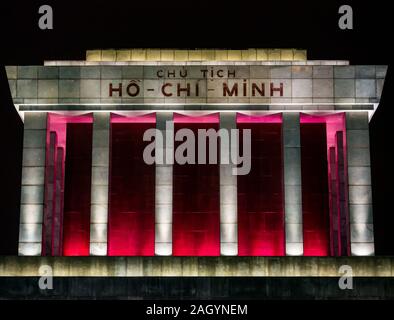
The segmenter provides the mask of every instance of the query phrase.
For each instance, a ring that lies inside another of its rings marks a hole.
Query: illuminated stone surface
[[[303,255],[302,214],[301,169],[301,155],[300,132],[300,118],[299,113],[283,113],[282,118],[283,159],[284,189],[285,226],[286,244],[286,255]]]
[[[22,176],[21,199],[21,218],[19,236],[19,244],[18,255],[41,255],[42,228],[44,197],[45,156],[46,140],[46,125],[47,113],[26,113],[25,118],[23,156]],[[23,69],[26,74],[30,74],[27,69]]]
[[[224,128],[235,128],[235,113],[240,112],[251,115],[273,112],[283,113],[283,164],[284,202],[286,233],[286,254],[291,255],[303,255],[301,178],[299,124],[299,111],[312,114],[340,111],[346,113],[347,165],[347,190],[351,239],[350,247],[353,255],[372,255],[374,251],[368,122],[378,105],[388,66],[350,66],[348,61],[308,61],[304,50],[284,49],[212,50],[207,49],[187,50],[161,49],[123,49],[119,50],[95,50],[87,52],[87,61],[49,61],[43,66],[7,66],[6,70],[14,104],[25,124],[21,196],[20,255],[39,255],[41,251],[40,228],[42,221],[44,194],[44,179],[47,111],[68,115],[94,112],[92,161],[91,230],[90,254],[95,255],[106,255],[108,211],[109,125],[110,114],[157,112],[157,128],[164,129],[165,121],[171,119],[174,110],[191,116],[200,113],[220,112],[220,125]],[[172,255],[172,166],[156,165],[155,209],[156,255]],[[237,255],[237,179],[229,173],[231,166],[220,165],[220,248],[222,255]],[[194,267],[188,267],[185,271],[173,270],[174,274],[188,274]],[[246,272],[259,272],[241,263],[237,268],[245,267]],[[163,260],[167,262],[163,268],[171,268],[173,260]],[[206,266],[199,266],[199,270],[212,265],[212,259]]]
[[[351,242],[351,255],[374,255],[374,243],[372,215],[372,195],[370,167],[368,115],[365,113],[346,113],[346,120],[347,153],[348,157],[348,175],[350,228]]]
[[[173,166],[169,164],[156,164],[155,195],[155,254],[159,256],[166,256],[172,254],[172,233],[173,211]],[[163,142],[165,148],[167,134],[169,134],[166,130],[166,123],[169,121],[173,121],[173,114],[170,112],[163,112],[161,113],[156,113],[156,128],[162,132],[163,136]],[[172,151],[174,147],[168,146],[168,150]],[[166,153],[164,149],[163,153],[163,157],[166,157]]]
[[[37,276],[39,267],[44,264],[51,266],[55,277],[76,277],[80,276],[95,277],[150,277],[159,276],[163,277],[174,276],[188,276],[199,277],[214,276],[237,277],[334,277],[338,280],[340,265],[351,265],[354,277],[394,277],[392,266],[394,262],[392,257],[225,257],[221,257],[92,257],[88,258],[84,257],[0,257],[0,277],[8,277]]]
[[[91,193],[90,244],[90,255],[107,255],[108,206],[108,202],[109,196],[108,192],[109,188],[109,158],[110,120],[110,113],[94,113],[93,118],[93,134],[92,157],[92,170]]]

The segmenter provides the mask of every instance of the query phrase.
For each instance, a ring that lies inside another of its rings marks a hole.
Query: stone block
[[[286,185],[285,188],[285,204],[300,204],[302,203],[302,199],[301,186],[290,185]]]
[[[15,81],[18,78],[17,73],[17,66],[5,66],[6,72],[6,73],[8,80],[14,79]]]
[[[371,204],[372,202],[372,191],[371,186],[356,186],[350,185],[349,188],[349,204]]]
[[[18,255],[23,256],[40,256],[41,254],[41,243],[19,243],[18,248]]]
[[[238,244],[236,243],[221,243],[220,246],[220,251],[222,256],[237,256],[238,254]]]
[[[292,75],[292,71],[291,66],[273,66],[275,67],[270,67],[270,78],[275,79],[291,79]]]
[[[220,203],[223,204],[235,204],[237,200],[237,186],[235,185],[222,185],[220,188]]]
[[[316,98],[331,98],[334,96],[333,81],[332,79],[313,79],[313,97]]]
[[[293,79],[292,82],[292,96],[295,98],[299,97],[306,98],[312,97],[312,80],[310,79]]]
[[[95,126],[93,132],[93,148],[109,148],[109,134],[110,136],[109,131],[108,129],[97,129],[97,126]]]
[[[172,185],[173,179],[173,170],[172,166],[163,166],[160,165],[156,166],[156,185]]]
[[[23,205],[23,203],[20,208],[20,223],[23,224],[41,224],[43,220],[43,218],[44,210],[43,205],[31,204],[27,204]]]
[[[24,129],[46,129],[47,123],[47,113],[41,112],[26,112],[24,116]]]
[[[109,185],[109,168],[107,167],[92,167],[92,185],[100,185],[104,186],[105,185]]]
[[[347,148],[348,166],[370,166],[370,159],[369,148]]]
[[[90,243],[90,255],[93,256],[106,256],[107,254],[107,243],[105,242],[103,243]]]
[[[39,186],[36,185],[32,186],[22,186],[21,189],[21,204],[43,204],[44,198],[44,186]]]
[[[63,66],[59,67],[59,78],[64,79],[80,79],[81,75],[81,67],[77,66]]]
[[[109,130],[110,126],[110,116],[111,118],[110,112],[101,112],[99,113],[94,113],[94,129],[97,130],[105,130],[103,129]]]
[[[100,223],[104,224],[108,222],[108,205],[106,204],[92,204],[91,207],[91,223]]]
[[[83,98],[99,98],[100,96],[100,80],[80,80],[80,97]]]
[[[38,80],[38,98],[57,98],[58,96],[58,80]]]
[[[250,75],[251,79],[255,78],[256,79],[269,79],[270,77],[270,68],[267,66],[254,66],[250,68]]]
[[[156,189],[156,193],[155,198],[156,204],[172,204],[172,185],[166,186],[167,185],[162,185],[160,186],[156,186],[155,191]]]
[[[83,79],[100,79],[101,77],[101,67],[99,66],[85,66],[80,68],[80,78]]]
[[[36,148],[32,149],[24,148],[23,151],[23,166],[27,166],[26,167],[30,166],[34,167],[35,166],[45,166],[45,149],[43,148],[40,149]]]
[[[366,204],[368,205],[362,204],[351,204],[350,206],[349,204],[349,209],[350,223],[355,223],[357,224],[361,223],[368,224],[372,224],[373,220],[373,209],[371,204]]]
[[[22,170],[22,185],[42,185],[44,184],[45,176],[45,168],[43,167],[23,167]]]
[[[56,66],[39,66],[38,69],[38,78],[43,79],[58,79],[59,75],[59,68]]]
[[[220,222],[222,223],[235,224],[237,223],[237,199],[235,199],[234,203],[229,204],[223,203],[220,204]]]
[[[32,243],[37,242],[35,243],[41,242],[42,236],[42,225],[40,224],[20,224],[19,237],[19,242],[25,242]]]
[[[369,79],[375,79],[375,66],[373,65],[358,65],[360,66],[355,66],[355,76],[356,78]]]
[[[155,226],[155,243],[168,243],[172,241],[172,223],[156,223]]]
[[[368,129],[369,125],[368,124],[368,113],[366,112],[353,112],[349,113],[346,113],[346,129],[348,130],[367,129]]]
[[[347,146],[350,148],[369,148],[369,131],[364,129],[365,130],[360,129],[362,130],[347,130],[346,137],[347,135]]]
[[[238,240],[237,234],[238,232],[238,228],[237,224],[223,223],[221,223],[220,226],[220,239],[221,243],[236,243]]]
[[[108,186],[101,186],[97,185],[99,186],[95,186],[92,188],[91,197],[91,203],[94,204],[107,204],[108,202]]]
[[[303,254],[303,243],[286,243],[286,255],[289,256],[302,256]]]
[[[229,112],[227,113],[221,113],[220,116],[220,128],[231,129],[236,128],[236,118],[237,116],[235,112]]]
[[[37,98],[37,90],[38,86],[37,84],[37,80],[31,80],[17,80],[17,96],[20,98]]]
[[[108,167],[109,165],[109,148],[93,148],[92,155],[92,165],[95,166],[101,166]]]
[[[313,66],[313,78],[333,78],[333,72],[334,74],[333,67],[333,66]]]
[[[373,242],[374,240],[373,228],[373,224],[370,224],[358,223],[356,224],[350,224],[351,243],[360,243]]]
[[[220,185],[236,185],[237,183],[237,176],[235,175],[233,175],[233,170],[235,167],[234,165],[230,164],[228,165],[220,165]]]
[[[371,170],[369,166],[365,167],[349,167],[348,170],[348,177],[349,185],[370,185],[371,183]]]
[[[373,256],[374,254],[374,243],[351,243],[351,255],[356,256]]]
[[[303,226],[301,223],[295,224],[297,223],[286,223],[285,228],[286,228],[285,232],[286,236],[286,243],[302,243],[303,241]]]
[[[169,203],[167,204],[156,204],[155,207],[155,222],[158,223],[172,223],[173,219],[172,206],[173,205]]]
[[[286,149],[299,149],[300,147],[300,134],[299,129],[291,129],[289,130],[283,130],[283,145],[285,148]],[[297,151],[295,150],[289,150],[289,152],[293,153]]]
[[[287,112],[289,113],[283,113],[282,116],[282,129],[285,130],[299,130],[300,122],[300,118],[299,113],[293,113]]]
[[[355,83],[354,79],[335,79],[334,86],[334,94],[336,98],[346,98],[355,97]]]
[[[171,256],[172,254],[172,243],[155,243],[155,255],[160,256]]]
[[[300,162],[298,165],[296,164],[286,166],[284,170],[284,181],[285,185],[301,185],[301,169]]]
[[[72,79],[68,80],[59,80],[59,97],[64,98],[79,98],[80,94],[80,81],[75,79]]]
[[[312,78],[313,73],[313,69],[312,66],[292,66],[292,77],[293,79]]]
[[[376,65],[378,66],[375,66],[376,70],[376,78],[383,79],[386,77],[387,70],[387,66],[380,65]]]
[[[302,224],[302,204],[300,203],[289,203],[284,205],[285,207],[285,223],[288,224]]]
[[[38,74],[38,67],[36,66],[18,66],[18,79],[36,79]]]
[[[371,98],[376,96],[376,90],[375,79],[356,79],[356,97],[361,98]]]
[[[101,79],[120,79],[122,76],[122,68],[118,66],[101,66]]]
[[[355,67],[353,66],[334,66],[334,77],[337,78],[344,78],[342,79],[349,78],[355,78]]]
[[[101,61],[107,61],[107,62],[111,61],[116,61],[116,50],[108,49],[104,50],[102,50],[101,55]]]
[[[95,223],[90,225],[90,242],[96,242],[103,243],[107,242],[107,224],[105,223],[101,224]]]

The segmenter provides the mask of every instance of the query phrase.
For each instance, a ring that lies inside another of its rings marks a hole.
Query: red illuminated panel
[[[347,206],[347,187],[346,183],[347,179],[346,142],[345,113],[339,113],[321,116],[305,114],[300,114],[300,119],[301,123],[319,123],[326,124],[327,153],[328,165],[328,182],[330,221],[330,255],[335,256],[344,255],[348,255],[350,251],[349,236],[349,220]]]
[[[143,142],[143,135],[146,129],[155,128],[155,123],[136,122],[132,119],[124,119],[126,123],[120,123],[123,119],[113,117],[111,127],[111,167],[110,190],[110,205],[108,251],[108,255],[113,256],[154,256],[155,228],[155,165],[146,165],[143,159],[143,151],[148,142]]]
[[[219,186],[219,164],[188,164],[182,165],[174,163],[173,208],[173,255],[178,256],[220,256],[220,241]],[[189,128],[197,135],[197,130],[213,128],[217,130],[219,126],[217,116],[212,119],[203,118],[203,123],[198,123],[194,117],[190,122],[185,118],[180,118],[174,115],[175,125],[175,132],[182,128]],[[175,142],[176,147],[182,142]]]
[[[252,147],[251,172],[247,175],[242,175],[238,176],[238,252],[240,256],[283,256],[285,252],[285,241],[282,182],[282,158],[281,135],[281,123],[272,118],[268,120],[252,118],[238,117],[237,126],[240,130],[247,129],[251,129]]]
[[[91,182],[92,143],[92,123],[67,123],[66,156],[65,184],[64,199],[63,250],[63,256],[85,256],[89,255],[90,222]]]
[[[327,152],[326,127],[326,123],[301,123],[300,127],[301,141],[302,186],[303,229],[304,245],[304,256],[327,256],[329,253],[329,218],[328,185]]]

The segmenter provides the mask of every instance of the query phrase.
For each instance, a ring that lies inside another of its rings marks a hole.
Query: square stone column
[[[45,178],[46,151],[47,121],[47,113],[41,112],[32,113],[26,112],[24,118],[23,162],[22,167],[21,203],[20,210],[20,222],[19,239],[18,254],[22,256],[40,256],[42,251],[42,228],[44,208]]]
[[[369,132],[368,112],[350,112],[346,114],[346,132],[348,175],[348,187],[350,230],[351,255],[360,256],[365,256],[374,255],[374,240],[373,227],[372,204],[371,172],[370,165]]]
[[[300,131],[300,114],[295,112],[293,113],[285,113],[282,114],[282,131],[283,163],[284,197],[285,226],[286,246],[285,250],[286,255],[295,256],[303,256],[303,230],[302,207],[302,193],[301,170],[301,154]]]
[[[108,221],[109,187],[109,169],[110,147],[110,112],[104,112],[102,113],[94,113],[92,151],[92,166],[91,189],[91,206],[90,229],[90,255],[99,256],[103,256],[107,255],[107,243]]]
[[[164,163],[165,164],[156,164],[155,183],[155,255],[164,256],[172,256],[172,235],[173,213],[173,165]],[[163,149],[164,160],[169,155],[166,155],[166,146],[170,152],[174,153],[173,145],[174,141],[167,141],[167,134],[171,138],[170,132],[166,132],[166,123],[170,121],[173,125],[173,112],[156,112],[156,129],[162,131],[164,151]],[[156,155],[158,151],[158,146],[156,146]]]
[[[236,165],[231,164],[230,148],[231,144],[229,139],[228,150],[223,150],[225,147],[222,142],[220,145],[221,151],[229,154],[230,164],[220,164],[220,249],[221,255],[230,256],[236,256],[238,253],[238,246],[237,201],[237,175],[233,175],[232,169],[236,167]],[[220,113],[220,129],[228,130],[228,136],[231,137],[231,130],[237,128],[236,119],[236,115],[235,111],[230,113]]]

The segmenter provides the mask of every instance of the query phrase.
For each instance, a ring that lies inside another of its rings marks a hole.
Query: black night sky
[[[392,89],[393,85],[391,33],[393,29],[393,15],[388,1],[369,1],[364,4],[359,1],[258,1],[258,5],[248,1],[229,2],[197,1],[185,1],[181,2],[161,1],[157,4],[153,1],[51,1],[20,1],[0,2],[0,158],[0,255],[17,255],[23,125],[13,106],[3,65],[19,65],[42,64],[44,60],[84,60],[86,49],[103,48],[226,48],[231,49],[256,48],[295,48],[308,49],[308,59],[338,59],[350,60],[351,64],[384,64],[389,66],[380,107],[370,124],[374,212],[376,254],[381,255],[394,255],[394,217],[392,196],[394,176],[392,146],[392,137],[394,109]],[[38,7],[43,4],[51,4],[54,12],[54,30],[43,31],[38,28]],[[345,31],[338,28],[338,7],[344,4],[352,5],[354,15],[354,29]]]

